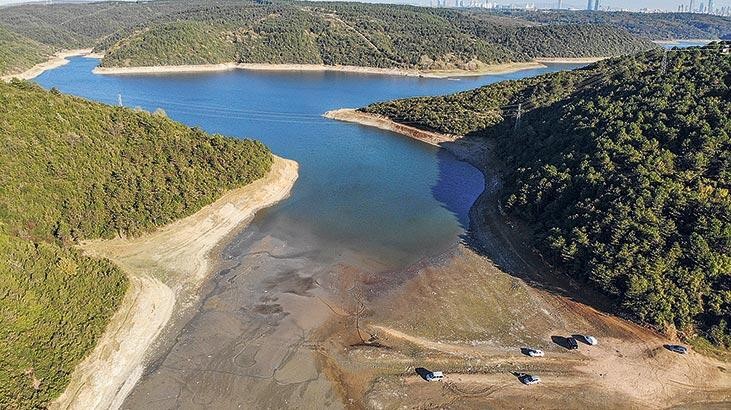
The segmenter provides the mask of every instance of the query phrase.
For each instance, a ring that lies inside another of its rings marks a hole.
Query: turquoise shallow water
[[[300,178],[289,200],[257,217],[258,229],[285,232],[290,236],[306,233],[310,240],[317,240],[334,255],[342,251],[356,251],[394,269],[450,247],[466,229],[468,210],[483,188],[483,178],[479,171],[443,150],[384,131],[322,118],[324,112],[336,108],[361,106],[376,101],[420,95],[446,94],[504,80],[522,78],[576,66],[562,65],[510,74],[456,79],[429,79],[345,73],[295,73],[234,71],[218,73],[133,76],[104,76],[91,74],[99,60],[78,57],[62,67],[44,73],[35,80],[45,88],[55,87],[64,92],[111,104],[121,102],[127,106],[153,110],[161,108],[172,118],[209,131],[237,137],[250,137],[262,140],[277,154],[297,161],[301,164]]]

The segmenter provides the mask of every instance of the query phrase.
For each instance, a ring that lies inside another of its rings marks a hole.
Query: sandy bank
[[[709,42],[719,41],[719,39],[676,39],[674,40],[653,40],[654,44],[667,45],[681,43],[697,43],[706,42],[711,43]]]
[[[93,70],[95,74],[117,75],[134,74],[158,74],[215,72],[237,69],[256,71],[312,72],[343,72],[433,78],[461,77],[466,76],[476,76],[492,74],[504,74],[529,69],[546,67],[538,62],[526,62],[524,63],[511,63],[490,65],[474,71],[460,70],[446,70],[424,71],[393,68],[381,68],[354,66],[338,66],[303,64],[283,64],[233,63],[165,66],[131,67],[98,67]]]
[[[450,135],[434,132],[422,130],[414,127],[398,123],[386,117],[366,113],[351,109],[346,108],[329,111],[324,114],[324,117],[341,121],[360,124],[398,133],[421,141],[439,147],[442,143],[455,141],[459,136]]]
[[[92,49],[76,49],[72,50],[67,50],[59,52],[50,57],[48,61],[40,63],[25,71],[20,73],[7,75],[0,78],[5,81],[8,81],[14,78],[28,80],[35,78],[47,70],[53,69],[65,65],[70,61],[67,58],[75,56],[86,55],[91,53]]]
[[[97,59],[101,59],[104,57],[104,53],[100,53],[90,52],[84,55],[85,58]]]
[[[544,64],[589,64],[597,62],[612,57],[581,57],[577,58],[538,58],[535,60],[537,63]]]
[[[82,244],[82,248],[91,255],[109,258],[123,268],[130,278],[131,288],[95,349],[75,370],[65,392],[52,404],[51,408],[92,409],[118,408],[142,374],[146,355],[174,313],[178,297],[184,289],[190,290],[199,287],[211,269],[210,252],[228,235],[253,218],[254,214],[261,209],[272,205],[287,197],[298,176],[298,163],[276,157],[269,175],[247,186],[230,191],[215,202],[192,215],[138,238],[89,241]]]

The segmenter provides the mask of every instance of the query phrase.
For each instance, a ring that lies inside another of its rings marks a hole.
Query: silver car
[[[677,353],[682,354],[686,354],[689,352],[688,351],[687,347],[680,345],[665,345],[666,348],[671,351]]]
[[[537,384],[541,382],[540,378],[537,376],[525,374],[524,374],[519,377],[519,380],[524,384],[529,385],[533,385]]]
[[[594,337],[589,335],[581,335],[581,338],[583,338],[584,342],[589,345],[594,346],[598,344],[598,340]]]

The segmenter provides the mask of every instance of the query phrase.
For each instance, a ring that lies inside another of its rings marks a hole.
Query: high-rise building
[[[689,11],[690,12],[692,13],[695,12],[694,7],[694,0],[690,0]]]
[[[601,0],[595,0],[594,5],[594,10],[597,11],[599,10],[599,1]]]
[[[708,0],[708,8],[707,12],[710,14],[712,14],[715,12],[714,5],[714,1],[712,0]]]
[[[559,10],[562,9],[562,0],[558,0],[558,5],[557,7]]]
[[[588,0],[587,6],[587,10],[592,10],[593,6],[593,0]]]

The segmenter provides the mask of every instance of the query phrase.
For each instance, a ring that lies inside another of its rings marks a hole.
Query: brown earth
[[[676,342],[656,332],[610,314],[611,302],[547,266],[526,242],[526,230],[516,221],[510,221],[500,213],[497,197],[502,182],[489,143],[427,132],[379,117],[347,110],[328,113],[329,117],[395,131],[446,148],[483,170],[487,187],[471,211],[472,237],[451,252],[382,280],[363,279],[360,293],[365,295],[357,312],[338,316],[321,329],[322,350],[320,362],[349,408],[648,408],[727,408],[731,403],[731,380],[726,352],[709,357],[692,350],[687,356],[665,350],[664,344]],[[574,352],[563,347],[563,338],[575,334],[591,334],[600,340],[597,346],[582,344]],[[416,368],[445,371],[443,383],[425,381],[417,373]],[[527,387],[518,381],[519,372],[539,375],[543,383]],[[520,353],[523,346],[543,349],[547,356],[533,359]]]

